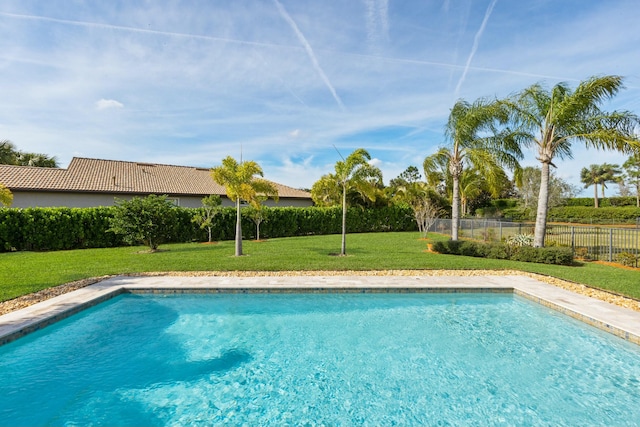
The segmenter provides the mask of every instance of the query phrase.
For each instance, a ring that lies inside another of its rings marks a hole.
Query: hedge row
[[[598,208],[575,206],[567,206],[563,207],[556,207],[549,210],[548,221],[563,221],[575,219],[589,220],[594,223],[602,223],[606,224],[627,222],[634,223],[640,216],[640,208],[632,207],[602,207]]]
[[[433,250],[439,253],[446,254],[470,256],[497,259],[505,259],[517,261],[562,265],[571,265],[573,262],[573,253],[571,248],[567,247],[550,247],[536,248],[529,246],[512,246],[502,243],[488,243],[465,240],[454,241],[450,240],[448,241],[439,241],[433,244]]]
[[[630,206],[634,207],[637,205],[637,201],[636,197],[609,197],[607,198],[599,198],[599,207],[609,207]],[[582,197],[580,198],[570,198],[566,199],[566,206],[573,206],[594,207],[594,197]]]
[[[110,223],[115,207],[75,208],[61,208],[52,208],[0,209],[0,251],[25,250],[60,250],[84,248],[113,247],[125,245],[121,237],[109,231]],[[285,208],[265,208],[266,218],[260,226],[260,238],[270,238],[320,234],[336,234],[341,232],[341,207],[321,208],[317,207],[301,208],[283,207]],[[399,206],[371,209],[349,208],[347,216],[347,232],[413,231],[417,228],[410,208]],[[191,221],[199,209],[175,207],[176,218],[172,225],[169,242],[206,241],[207,233]],[[213,240],[230,240],[234,238],[235,228],[235,208],[222,208],[214,219],[212,234]],[[247,239],[256,238],[256,227],[252,220],[243,211],[243,237]]]
[[[598,208],[579,206],[564,206],[549,209],[547,219],[548,221],[569,222],[583,222],[607,224],[618,223],[635,223],[640,216],[640,208],[628,206],[618,207],[602,207]],[[515,221],[523,221],[535,219],[536,212],[534,210],[517,207],[503,210],[502,213],[505,218]]]

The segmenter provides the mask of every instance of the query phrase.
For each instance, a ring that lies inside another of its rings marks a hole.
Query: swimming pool
[[[209,295],[122,295],[0,348],[0,423],[7,425],[284,425],[635,425],[640,418],[640,352],[639,347],[512,294],[337,293],[321,294],[229,294]]]

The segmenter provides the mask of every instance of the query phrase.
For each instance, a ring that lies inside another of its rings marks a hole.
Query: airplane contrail
[[[485,29],[486,25],[494,7],[496,6],[497,0],[492,0],[491,4],[488,7],[481,25],[474,38],[474,42],[470,53],[467,60],[463,73],[455,89],[454,95],[454,99],[457,99],[459,94],[460,89],[466,78],[472,60],[477,50],[479,43],[479,41]]]
[[[62,19],[33,15],[28,15],[0,12],[0,16],[4,16],[21,19],[56,23],[84,27],[99,28],[147,34],[163,35],[164,36],[186,38],[234,43],[254,46],[267,47],[275,47],[291,49],[299,49],[299,47],[287,45],[271,43],[250,41],[212,36],[154,30],[100,23]]]
[[[311,61],[314,68],[330,91],[339,106],[344,110],[345,107],[330,81],[320,66],[318,61],[310,45],[294,21],[278,0],[274,0],[278,10],[283,19],[290,25],[307,53]]]
[[[389,26],[388,19],[388,0],[365,0],[366,14],[367,43],[375,50],[381,42],[387,39]]]

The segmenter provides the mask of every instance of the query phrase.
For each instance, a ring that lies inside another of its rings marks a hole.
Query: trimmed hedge
[[[637,201],[635,197],[607,197],[603,198],[599,198],[599,207],[610,207],[631,206],[635,208]],[[566,199],[566,205],[571,206],[594,207],[594,197],[582,197],[580,198],[570,198]]]
[[[575,206],[566,206],[564,207],[558,207],[550,209],[547,218],[548,221],[565,221],[574,219],[584,221],[589,220],[593,223],[611,224],[612,222],[619,223],[625,222],[634,223],[640,216],[640,208],[632,207],[602,207],[598,208]]]
[[[57,250],[125,246],[122,237],[108,231],[115,207],[73,208],[55,208],[0,208],[0,251],[29,250]],[[284,207],[280,208],[266,208],[266,218],[260,227],[261,238],[272,238],[308,235],[337,234],[341,232],[341,221],[342,211],[340,207],[325,208],[315,207],[302,208]],[[411,209],[402,205],[371,209],[349,208],[347,214],[347,233],[395,231],[413,231],[417,230]],[[192,218],[201,208],[178,208],[174,211],[176,217],[169,234],[168,242],[207,241],[207,233],[192,222]],[[235,235],[235,207],[225,207],[214,218],[212,233],[213,240],[232,240]],[[243,212],[242,225],[244,239],[253,239],[256,235],[255,223]]]
[[[434,251],[443,254],[459,255],[497,259],[506,259],[516,261],[530,262],[561,265],[571,265],[573,262],[573,253],[571,248],[567,247],[548,247],[538,248],[527,246],[512,246],[502,243],[488,243],[465,240],[459,240],[457,241],[450,240],[435,242],[432,247]]]
[[[475,210],[475,216],[480,217],[501,217],[505,216],[505,210],[509,210],[517,207],[519,200],[517,199],[495,199],[490,201],[490,206],[484,206]]]

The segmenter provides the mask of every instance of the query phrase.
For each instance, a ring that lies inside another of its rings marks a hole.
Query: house
[[[52,207],[56,206],[77,207],[113,206],[116,199],[130,199],[134,197],[143,197],[151,194],[166,195],[177,205],[184,207],[201,207],[201,198],[213,194],[221,195],[223,206],[233,206],[233,202],[227,198],[224,188],[213,181],[209,169],[201,168],[150,163],[96,159],[74,157],[66,169],[5,165],[0,165],[0,182],[10,189],[14,197],[12,207]],[[265,204],[269,206],[282,206],[304,207],[313,205],[310,193],[280,184],[274,183],[278,189],[279,199],[277,205],[270,198]]]

